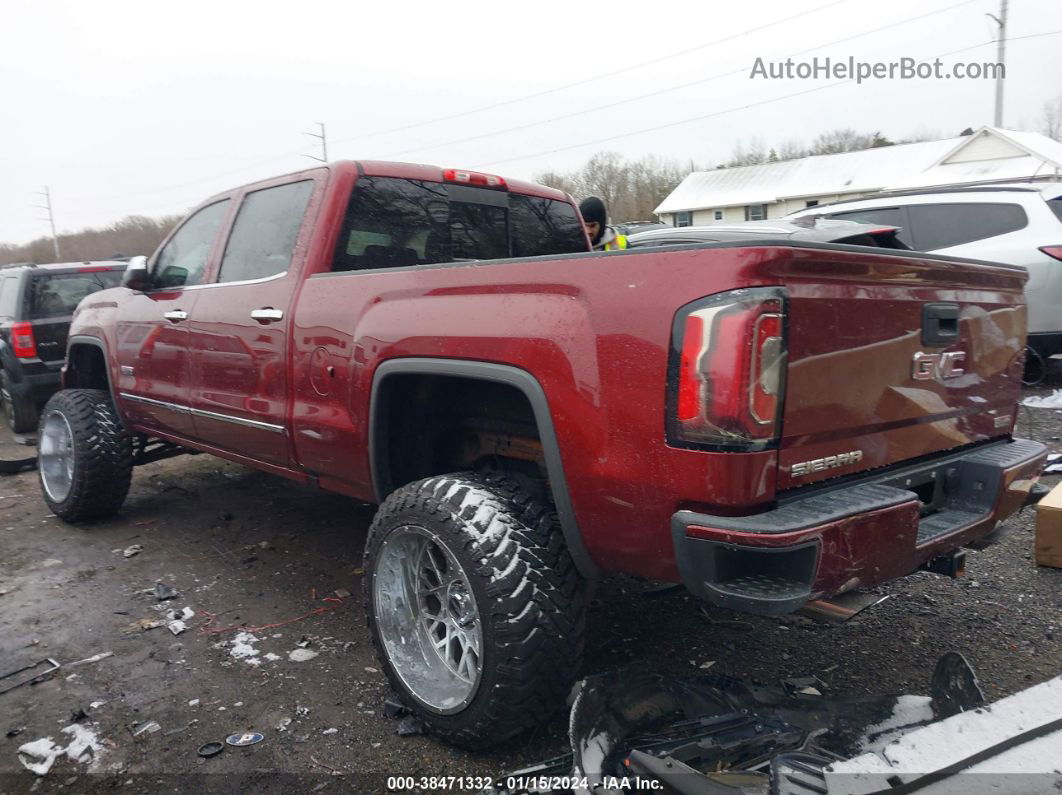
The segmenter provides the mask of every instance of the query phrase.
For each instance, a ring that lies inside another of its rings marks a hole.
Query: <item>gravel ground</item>
[[[200,455],[156,463],[136,470],[131,496],[118,519],[80,529],[53,518],[40,499],[34,472],[0,478],[0,673],[52,656],[64,667],[49,680],[0,695],[0,793],[122,791],[380,792],[389,776],[494,775],[562,752],[566,749],[565,716],[503,748],[478,756],[455,751],[428,737],[400,737],[381,709],[390,692],[373,653],[360,604],[361,550],[373,508]],[[677,675],[693,674],[712,661],[711,671],[767,682],[812,673],[827,681],[830,694],[926,693],[933,664],[944,651],[959,650],[972,661],[990,701],[1047,679],[1062,671],[1062,570],[1038,568],[1032,563],[1032,510],[1010,520],[1004,540],[983,552],[970,552],[965,579],[956,580],[920,573],[877,590],[891,598],[844,625],[821,624],[796,615],[773,620],[712,610],[706,616],[681,592],[649,598],[641,581],[617,576],[600,585],[591,612],[586,671],[591,674],[631,664]],[[93,766],[61,756],[46,775],[37,777],[18,762],[18,747],[48,736],[65,748],[71,738],[62,732],[82,710],[88,715],[78,723],[99,738]],[[152,589],[160,581],[181,593],[169,606],[196,610],[189,629],[177,637],[164,627],[125,634],[138,619],[159,619]],[[1062,452],[1062,411],[1023,409],[1018,431]],[[264,733],[265,741],[202,761],[195,752],[201,744],[250,730]],[[129,729],[155,720],[160,729],[135,739]],[[254,626],[253,640],[226,628]],[[75,667],[69,663],[110,652],[105,658]],[[13,458],[18,449],[4,441],[0,453]],[[121,552],[133,544],[144,548],[128,559]],[[320,607],[335,608],[288,623]]]

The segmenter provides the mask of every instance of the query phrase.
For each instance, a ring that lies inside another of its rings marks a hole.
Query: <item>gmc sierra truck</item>
[[[591,253],[572,197],[548,188],[474,172],[395,163],[339,162],[221,193],[191,212],[150,259],[131,262],[122,286],[93,294],[80,303],[69,337],[63,389],[45,406],[40,425],[39,469],[44,498],[57,516],[75,523],[114,514],[126,498],[133,465],[188,450],[204,452],[379,505],[365,548],[365,604],[372,636],[390,683],[433,732],[456,745],[480,747],[511,737],[560,706],[580,666],[589,582],[609,571],[680,583],[711,604],[762,614],[791,612],[807,602],[904,576],[920,568],[955,570],[963,548],[981,541],[1027,501],[1046,457],[1042,444],[1013,438],[1026,326],[1022,269],[904,251],[764,239]]]

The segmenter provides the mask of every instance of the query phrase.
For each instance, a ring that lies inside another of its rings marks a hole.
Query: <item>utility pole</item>
[[[38,208],[46,211],[48,215],[47,219],[50,225],[53,241],[55,260],[57,262],[61,261],[60,248],[55,226],[53,210],[48,186],[44,186],[43,191],[36,194],[43,197],[45,204],[41,205],[33,205]]]
[[[317,121],[320,133],[305,132],[302,134],[319,139],[321,144],[322,157],[309,154],[304,155],[323,163],[328,163],[327,142],[325,124]]]
[[[1008,0],[1001,0],[1000,12],[998,17],[992,14],[986,14],[997,23],[998,29],[997,69],[999,69],[996,79],[995,94],[994,127],[1003,127],[1003,110],[1005,63],[1005,51],[1007,28]]]

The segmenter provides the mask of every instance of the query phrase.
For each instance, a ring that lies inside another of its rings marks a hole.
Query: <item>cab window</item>
[[[229,204],[229,199],[224,199],[201,209],[187,219],[161,250],[156,260],[154,268],[156,289],[172,289],[201,283],[211,250],[222,220]]]
[[[336,271],[412,266],[459,261],[562,254],[587,251],[587,242],[578,215],[570,203],[509,192],[420,180],[368,176],[359,178],[350,199],[332,267]]]
[[[287,271],[290,266],[296,242],[314,186],[312,179],[259,190],[247,194],[244,198],[233,226],[220,267],[218,282],[246,281],[267,278]]]

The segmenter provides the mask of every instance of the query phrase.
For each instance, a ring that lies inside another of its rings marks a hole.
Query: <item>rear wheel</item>
[[[132,437],[124,428],[108,393],[102,390],[73,389],[59,391],[48,401],[42,413],[38,436],[38,470],[44,498],[50,509],[62,519],[72,523],[111,516],[121,507],[130,486],[133,454]]]
[[[434,734],[455,745],[476,750],[500,742],[539,723],[561,706],[576,676],[582,653],[585,618],[584,586],[565,547],[553,510],[508,476],[462,473],[425,479],[400,488],[383,503],[371,527],[366,546],[365,576],[366,604],[373,641],[393,688]]]
[[[0,369],[0,400],[5,422],[13,433],[20,434],[27,433],[37,428],[38,416],[37,408],[34,403],[24,397],[20,396],[11,389],[9,376],[5,370]]]

